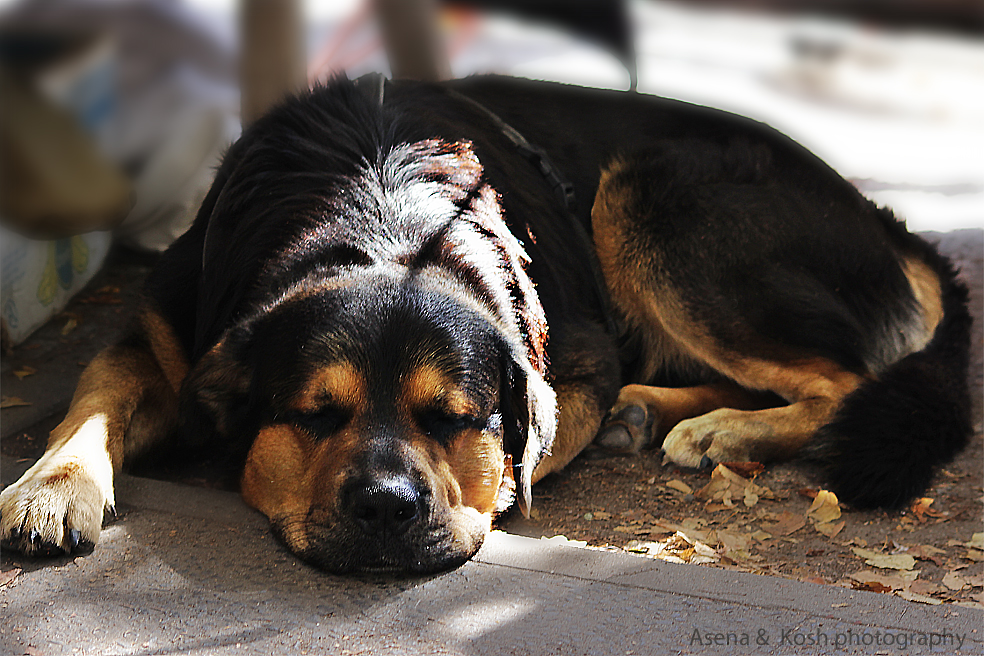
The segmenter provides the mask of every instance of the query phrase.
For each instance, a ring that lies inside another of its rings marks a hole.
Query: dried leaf
[[[859,589],[866,589],[877,592],[886,592],[896,590],[902,590],[904,586],[903,578],[897,574],[885,574],[868,570],[863,570],[850,575],[850,579],[855,587],[859,584],[866,586],[880,586],[885,589],[873,589],[870,587],[864,587]]]
[[[895,595],[907,600],[926,604],[937,605],[942,604],[942,601],[938,599],[919,594],[909,591],[900,591]]]
[[[803,516],[785,511],[779,515],[778,520],[775,524],[763,524],[763,528],[774,535],[785,536],[792,534],[806,525],[806,520]]]
[[[838,501],[836,495],[832,492],[820,489],[806,515],[810,520],[816,523],[827,523],[840,518],[841,513]]]
[[[683,482],[676,479],[668,481],[665,485],[667,487],[683,493],[684,494],[692,494],[693,490],[690,486]]]
[[[973,587],[984,587],[984,574],[978,574],[976,575],[968,576],[964,577],[967,584]]]
[[[916,560],[910,555],[904,554],[889,555],[855,547],[851,550],[858,556],[866,559],[865,563],[871,566],[886,569],[909,570],[913,569]]]
[[[842,520],[839,522],[832,522],[818,523],[814,525],[815,529],[822,534],[830,538],[836,537],[845,526],[847,521]]]
[[[70,316],[62,328],[60,332],[61,336],[65,336],[71,333],[78,325],[78,319],[74,316]]]
[[[766,487],[757,485],[726,467],[719,464],[712,472],[710,482],[694,494],[697,498],[708,501],[719,501],[729,508],[734,507],[734,500],[741,499],[746,506],[754,505],[761,498],[774,498],[772,491]]]
[[[751,479],[766,470],[764,464],[757,462],[724,462],[726,463],[720,463],[730,470],[746,478]]]
[[[33,404],[18,397],[10,397],[2,396],[0,399],[0,409],[16,407],[29,406]]]
[[[956,591],[962,590],[967,584],[966,580],[960,575],[953,572],[949,572],[943,577],[942,582],[945,587],[951,590]]]
[[[595,511],[593,515],[594,520],[607,520],[611,519],[611,513],[603,511]]]
[[[758,530],[750,534],[752,538],[760,542],[764,542],[765,541],[773,538],[772,534],[761,530]]]
[[[749,485],[745,487],[744,493],[743,502],[746,507],[752,507],[756,505],[759,500],[759,496],[753,488],[758,487],[753,485]]]
[[[819,490],[814,488],[801,488],[797,491],[800,496],[812,499],[815,499],[817,495]]]
[[[975,562],[979,562],[984,561],[984,551],[976,549],[968,549],[967,553],[963,557],[964,559],[971,560]]]
[[[929,581],[919,580],[913,582],[909,588],[910,591],[916,594],[925,595],[931,595],[943,591],[944,588],[939,584]]]
[[[943,567],[943,560],[938,555],[946,552],[930,545],[917,545],[909,548],[908,553],[918,560],[927,560],[931,561],[939,567]]]
[[[14,370],[13,373],[17,378],[22,380],[26,377],[30,376],[37,373],[36,369],[29,366],[25,365],[18,369]]]
[[[933,498],[919,498],[914,501],[910,507],[910,511],[919,523],[923,523],[927,521],[927,517],[942,518],[948,515],[943,512],[935,510],[930,507],[935,501]]]
[[[978,533],[974,533],[971,540],[965,544],[965,546],[976,549],[980,550],[984,550],[984,532],[980,532]]]

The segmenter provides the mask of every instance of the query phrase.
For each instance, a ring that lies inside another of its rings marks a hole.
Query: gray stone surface
[[[830,640],[860,639],[835,653],[879,654],[909,653],[984,654],[984,613],[966,607],[917,605],[890,596],[592,550],[494,533],[476,559],[453,572],[422,578],[336,577],[308,567],[281,548],[270,536],[265,520],[232,494],[124,476],[117,487],[121,518],[104,530],[100,544],[91,555],[47,564],[8,560],[3,568],[24,568],[0,593],[0,650],[4,654],[458,654],[762,654],[821,653],[816,647],[798,648],[787,640],[823,633]],[[906,650],[884,643],[885,635],[915,637],[945,633],[964,638],[962,650],[954,644]],[[749,645],[701,645],[692,639],[694,630],[740,641],[748,635]],[[3,459],[4,484],[17,475],[24,465]]]

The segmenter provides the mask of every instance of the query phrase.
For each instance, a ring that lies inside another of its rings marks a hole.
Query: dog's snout
[[[351,483],[345,496],[347,511],[356,524],[369,534],[401,534],[421,519],[424,513],[422,496],[415,484],[407,478],[391,478],[383,480],[359,480]]]

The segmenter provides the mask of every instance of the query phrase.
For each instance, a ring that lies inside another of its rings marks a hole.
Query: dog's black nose
[[[394,535],[403,533],[419,520],[423,514],[422,499],[417,487],[412,481],[403,477],[380,480],[361,480],[352,482],[343,496],[350,516],[365,532],[372,534],[387,534]]]

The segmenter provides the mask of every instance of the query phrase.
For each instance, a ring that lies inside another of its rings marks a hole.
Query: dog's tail
[[[902,508],[928,487],[936,468],[950,461],[966,444],[971,433],[970,400],[968,385],[969,350],[972,320],[967,308],[968,289],[957,280],[953,266],[926,244],[925,261],[935,270],[941,283],[943,316],[928,344],[920,351],[909,354],[888,367],[876,379],[865,383],[845,398],[833,420],[821,428],[807,448],[807,458],[818,462],[824,471],[826,483],[839,499],[860,507]]]

